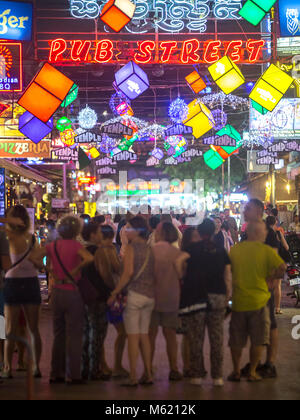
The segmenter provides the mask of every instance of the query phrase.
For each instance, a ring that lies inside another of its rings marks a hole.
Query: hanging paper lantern
[[[221,130],[224,126],[226,126],[228,118],[226,113],[223,111],[219,109],[217,109],[212,111],[212,114],[216,124],[214,128],[217,131]]]
[[[222,129],[217,132],[216,135],[221,137],[222,136],[226,135],[232,138],[237,142],[241,141],[241,136],[239,132],[232,126],[228,124]]]
[[[215,124],[211,111],[200,101],[196,99],[188,105],[189,111],[188,117],[183,122],[184,125],[189,126],[193,128],[193,134],[197,139],[201,137],[213,128]]]
[[[128,103],[124,101],[125,102],[120,103],[116,108],[118,115],[123,116],[127,115],[129,116],[133,116],[134,114],[134,113],[131,107]]]
[[[79,91],[79,88],[75,83],[69,92],[66,98],[63,102],[61,106],[64,108],[65,108],[68,106],[77,99]]]
[[[207,166],[208,166],[213,170],[215,170],[222,165],[225,161],[215,150],[211,149],[204,154],[204,160]]]
[[[164,144],[165,151],[166,149],[167,154],[169,157],[174,155],[175,153],[176,152],[174,147],[170,144],[166,142]]]
[[[130,99],[133,100],[140,96],[144,92],[149,88],[149,80],[147,74],[134,62],[130,62],[123,67],[115,74],[115,81],[117,86],[120,91]]]
[[[258,104],[269,111],[273,111],[289,88],[294,81],[294,79],[286,73],[273,64],[270,65],[270,66],[257,82],[252,91],[249,97]]]
[[[131,103],[129,99],[123,93],[119,91],[117,91],[112,95],[110,100],[109,105],[112,111],[115,115],[120,115],[117,109],[119,105],[125,102],[129,107],[131,104]]]
[[[102,140],[99,146],[99,148],[102,153],[109,154],[116,146],[116,140],[106,135],[102,135]]]
[[[79,112],[78,118],[79,124],[81,128],[89,130],[93,128],[94,128],[97,123],[98,117],[95,111],[86,105],[86,108],[85,108]]]
[[[260,105],[256,102],[253,100],[251,100],[252,106],[254,109],[263,115],[266,115],[269,111],[267,109]]]
[[[197,71],[194,71],[185,78],[192,91],[197,94],[204,90],[207,86],[206,84]]]
[[[94,147],[90,149],[89,150],[88,152],[89,154],[92,159],[97,159],[100,155],[99,151]]]
[[[22,115],[20,116],[19,121],[19,131],[23,134],[33,142],[37,144],[49,134],[50,134],[53,128],[53,119],[50,119],[46,124],[27,111]]]
[[[245,79],[239,68],[237,66],[229,57],[225,56],[217,62],[210,66],[208,69],[214,81],[225,94],[229,94],[245,83]]]
[[[241,16],[247,21],[253,25],[256,26],[262,21],[268,12],[269,12],[276,2],[276,0],[247,0],[243,7],[242,8],[239,12],[240,17]]]
[[[182,138],[180,142],[179,142],[175,148],[174,158],[176,158],[178,157],[187,150],[188,144],[186,140],[187,139]]]
[[[71,120],[66,117],[62,117],[57,121],[56,126],[57,130],[61,131],[62,132],[68,129],[70,129],[72,128],[72,124]]]
[[[32,82],[18,101],[18,104],[42,121],[47,122],[61,105],[73,86],[74,82],[67,77],[48,63],[46,63],[35,77]]]
[[[74,140],[76,136],[77,135],[73,129],[68,129],[60,133],[60,138],[63,143],[68,147],[74,146],[75,144],[75,140]]]
[[[187,118],[189,111],[188,105],[187,105],[183,99],[178,98],[172,102],[169,107],[169,116],[172,121],[176,124],[179,124]]]
[[[112,29],[116,32],[119,32],[130,22],[134,15],[136,7],[136,5],[129,0],[109,0],[103,8],[100,17],[100,19]]]

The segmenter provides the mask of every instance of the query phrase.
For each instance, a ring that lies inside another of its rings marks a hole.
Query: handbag
[[[119,323],[123,321],[123,313],[126,307],[127,303],[127,296],[125,292],[122,292],[117,295],[115,300],[113,304],[109,306],[109,308],[107,312],[107,317],[109,322],[113,324],[115,324]],[[141,276],[144,272],[149,262],[150,256],[150,250],[148,250],[147,253],[145,261],[143,265],[136,276],[134,277],[134,281],[141,277]]]
[[[90,306],[96,303],[98,298],[98,293],[96,289],[90,281],[86,276],[82,276],[77,283],[72,276],[65,267],[63,263],[62,262],[57,250],[57,241],[55,241],[54,245],[54,249],[56,257],[61,267],[68,278],[72,284],[76,286],[76,288],[79,292],[85,305]],[[64,284],[64,280],[62,283]]]

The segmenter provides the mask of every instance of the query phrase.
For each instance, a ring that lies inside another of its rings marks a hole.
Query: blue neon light
[[[299,0],[279,0],[279,10],[280,22],[281,36],[286,37],[300,36],[300,5]]]
[[[26,41],[30,41],[32,37],[33,7],[31,3],[23,3],[11,1],[0,1],[0,39]]]

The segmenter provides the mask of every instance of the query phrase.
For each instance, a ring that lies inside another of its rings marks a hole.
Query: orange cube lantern
[[[136,7],[136,5],[129,0],[109,0],[103,8],[100,17],[101,20],[113,30],[116,32],[119,32],[130,22],[134,15]]]
[[[193,92],[197,94],[206,88],[207,86],[206,84],[197,71],[194,71],[186,77],[186,80],[188,84],[193,91]]]
[[[74,83],[74,82],[48,63],[46,63],[35,77],[29,86],[19,100],[18,104],[42,121],[47,122],[53,115],[61,105],[68,94]]]

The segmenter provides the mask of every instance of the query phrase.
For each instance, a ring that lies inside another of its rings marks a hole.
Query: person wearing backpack
[[[104,379],[102,374],[99,370],[101,352],[107,332],[108,324],[106,313],[107,307],[106,302],[113,288],[113,285],[109,286],[104,280],[97,268],[99,262],[97,257],[97,262],[95,257],[94,261],[83,269],[82,275],[88,278],[95,288],[97,292],[97,298],[94,303],[89,306],[85,305],[85,315],[84,338],[82,362],[82,375],[83,379],[88,379],[94,381]],[[83,227],[82,237],[86,244],[86,249],[90,254],[99,256],[98,250],[102,242],[102,235],[101,226],[94,222],[91,222]]]

